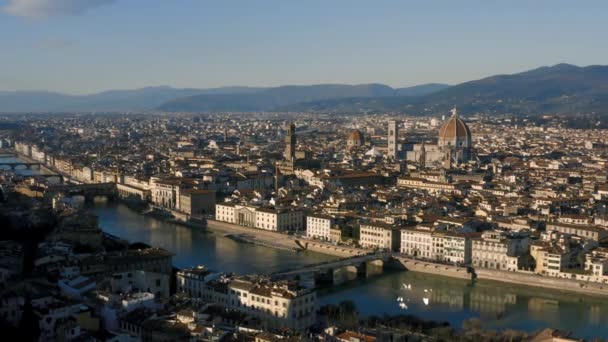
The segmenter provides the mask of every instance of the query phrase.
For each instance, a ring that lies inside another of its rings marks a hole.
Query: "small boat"
[[[425,298],[427,297],[423,298],[423,303],[428,306],[429,302],[429,298]]]
[[[407,305],[404,303],[400,303],[399,306],[401,309],[408,309]]]

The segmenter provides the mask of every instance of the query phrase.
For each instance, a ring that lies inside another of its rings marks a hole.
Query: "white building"
[[[474,236],[479,236],[478,233],[470,233],[465,230],[467,229],[451,230],[431,226],[419,225],[414,228],[401,229],[401,245],[400,252],[410,257],[434,260],[459,265],[470,265],[472,262],[472,240]]]
[[[301,210],[290,208],[268,208],[251,206],[237,205],[230,203],[218,203],[215,208],[217,221],[226,222],[248,227],[253,227],[266,230],[275,231],[295,231],[304,229],[303,214]]]
[[[176,209],[179,196],[179,182],[167,180],[156,180],[152,182],[151,189],[151,195],[152,203],[165,208]]]
[[[207,299],[203,297],[206,285],[209,281],[214,280],[220,277],[221,273],[215,273],[203,266],[199,266],[189,269],[184,269],[177,272],[176,279],[177,291],[185,293],[192,297]]]
[[[432,227],[428,227],[420,225],[415,228],[402,229],[401,233],[400,252],[406,255],[416,258],[431,259],[435,259],[432,248],[433,246]]]
[[[288,328],[296,330],[304,330],[316,321],[317,299],[315,290],[302,287],[296,282],[289,281],[272,282],[266,279],[243,277],[236,278],[221,278],[216,281],[212,281],[207,284],[206,291],[211,293],[206,294],[207,298],[216,298],[216,302],[224,303],[226,306],[261,319],[270,328]]]
[[[255,227],[257,228],[274,231],[296,231],[303,230],[303,214],[301,210],[293,209],[289,208],[285,209],[265,208],[256,208],[256,222]]]
[[[308,237],[330,241],[331,239],[331,233],[330,235],[331,228],[335,221],[333,217],[327,215],[319,214],[312,214],[307,216],[306,221],[306,234]]]
[[[482,234],[480,238],[473,239],[472,248],[472,263],[474,267],[492,268],[501,270],[518,271],[518,257],[528,253],[530,250],[530,240],[528,236],[524,234],[508,234],[498,231],[487,231]]]

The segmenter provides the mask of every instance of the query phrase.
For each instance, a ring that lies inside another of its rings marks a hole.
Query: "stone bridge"
[[[0,166],[9,166],[11,170],[26,169],[30,170],[28,169],[36,168],[39,170],[41,169],[42,163],[34,162],[1,162],[0,160]]]
[[[100,196],[113,197],[117,196],[117,189],[115,183],[94,183],[92,184],[66,184],[52,185],[48,187],[46,191],[51,193],[64,192],[62,193],[75,194],[82,195],[89,200],[96,196]]]
[[[271,274],[271,278],[276,280],[285,279],[298,279],[304,282],[311,282],[315,284],[323,283],[336,285],[359,277],[367,277],[382,273],[385,265],[392,257],[392,253],[375,253],[373,254],[359,255],[347,258],[315,264],[307,265],[299,268],[280,271]]]

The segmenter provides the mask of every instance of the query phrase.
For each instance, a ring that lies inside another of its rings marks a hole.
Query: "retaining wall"
[[[472,274],[467,272],[467,268],[449,265],[446,265],[429,262],[411,259],[405,257],[395,256],[388,265],[389,268],[405,270],[451,277],[463,279],[472,279]]]
[[[540,287],[563,291],[567,291],[590,295],[608,296],[608,285],[604,284],[575,280],[551,277],[532,274],[519,273],[488,269],[477,268],[475,271],[477,279],[490,280],[528,286]]]
[[[306,247],[307,250],[319,253],[331,255],[341,257],[351,257],[351,256],[367,254],[369,251],[365,250],[323,243],[307,240],[299,240],[302,245]]]

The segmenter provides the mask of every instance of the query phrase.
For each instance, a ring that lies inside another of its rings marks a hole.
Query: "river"
[[[535,331],[547,327],[563,329],[574,332],[576,336],[588,338],[608,335],[608,299],[589,297],[537,288],[512,285],[488,281],[475,282],[411,272],[391,272],[368,279],[359,279],[336,287],[320,289],[320,304],[337,303],[343,300],[353,300],[363,315],[412,314],[430,320],[447,321],[459,329],[465,319],[479,318],[485,328],[501,330],[508,329]],[[140,215],[122,204],[101,201],[97,201],[90,211],[99,216],[99,225],[107,232],[133,242],[140,241],[175,252],[174,264],[178,267],[189,267],[202,264],[216,270],[242,273],[267,273],[278,270],[328,260],[332,257],[306,252],[298,253],[236,242],[218,233],[206,232]],[[397,297],[403,297],[407,310],[398,306]],[[406,290],[402,284],[411,285],[411,290]],[[428,306],[424,303],[423,298],[428,298]]]
[[[321,304],[338,303],[343,300],[353,300],[363,315],[410,314],[431,320],[446,321],[459,328],[466,319],[479,318],[484,328],[501,330],[512,329],[532,332],[548,327],[571,331],[578,337],[589,339],[593,337],[608,337],[608,299],[583,296],[576,294],[488,281],[475,282],[411,272],[391,272],[368,279],[360,279],[338,286],[319,290],[319,300]],[[175,253],[174,264],[178,267],[190,267],[203,264],[214,270],[236,272],[241,274],[256,273],[269,273],[274,271],[332,259],[328,256],[307,252],[298,253],[236,242],[218,233],[206,232],[141,215],[121,204],[104,201],[97,201],[88,209],[99,217],[99,223],[104,231],[133,242],[139,241],[155,246],[160,246]],[[407,308],[400,308],[397,297],[402,297]],[[404,284],[411,285],[411,289],[404,289]],[[428,304],[423,303],[426,297]]]

